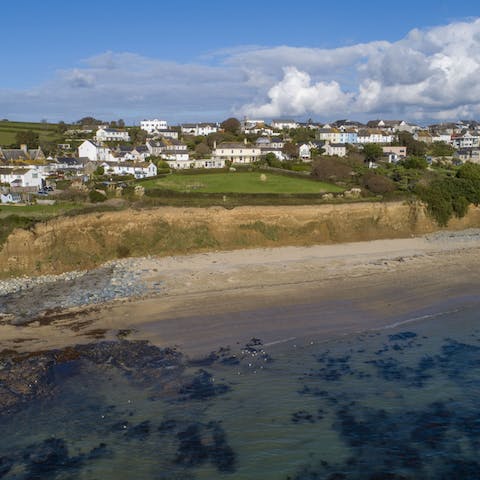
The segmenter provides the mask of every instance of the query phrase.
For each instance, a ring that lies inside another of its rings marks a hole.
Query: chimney
[[[26,144],[21,144],[20,147],[20,149],[26,153],[28,153],[28,149]]]

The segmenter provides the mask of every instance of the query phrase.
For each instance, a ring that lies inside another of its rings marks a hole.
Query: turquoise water
[[[390,479],[413,478],[423,479],[480,478],[478,451],[480,444],[480,326],[477,306],[471,306],[378,331],[348,336],[325,342],[312,338],[296,339],[267,346],[255,338],[246,348],[237,346],[202,361],[182,360],[181,373],[166,385],[152,381],[139,381],[134,372],[83,360],[55,367],[55,388],[50,397],[32,402],[13,414],[0,419],[0,478],[11,479],[213,479]]]

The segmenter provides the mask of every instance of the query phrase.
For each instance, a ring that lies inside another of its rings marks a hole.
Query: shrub
[[[424,170],[427,168],[428,164],[427,160],[425,158],[417,156],[411,156],[404,159],[402,163],[405,168],[410,169],[415,169]]]
[[[107,198],[106,194],[98,190],[91,190],[88,195],[89,195],[89,198],[92,203],[104,202]]]
[[[322,181],[329,182],[345,181],[351,179],[352,174],[353,172],[351,167],[338,158],[334,158],[325,156],[320,157],[313,163],[311,175],[315,178]]]
[[[394,182],[387,177],[383,175],[378,174],[370,172],[363,176],[362,182],[364,187],[376,194],[386,194],[395,191],[395,186]]]

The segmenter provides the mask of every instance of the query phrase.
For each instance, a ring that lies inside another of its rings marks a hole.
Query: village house
[[[167,121],[163,120],[155,119],[151,120],[144,120],[140,122],[140,128],[150,134],[163,130],[167,130],[168,126]]]
[[[207,123],[190,123],[182,124],[181,127],[182,134],[185,134],[197,136],[206,136],[210,134],[218,132],[219,127],[219,123]]]
[[[451,140],[454,147],[458,149],[471,148],[480,146],[480,136],[469,132],[464,133],[466,134],[460,135],[454,135]]]
[[[407,147],[403,146],[382,146],[383,154],[384,158],[386,159],[388,163],[396,163],[407,156]]]
[[[260,160],[260,157],[262,153],[259,147],[248,144],[245,138],[244,143],[240,142],[223,142],[217,146],[215,141],[212,158],[231,162],[234,164],[249,164]]]
[[[377,129],[366,129],[358,131],[357,139],[357,143],[362,144],[372,143],[381,144],[388,144],[394,141],[394,135]]]
[[[307,143],[302,143],[304,144],[299,145],[298,150],[299,158],[304,161],[310,161],[311,159],[311,153],[312,147],[311,145]]]
[[[112,141],[123,141],[128,142],[130,141],[130,137],[127,131],[119,130],[102,126],[98,128],[95,137],[97,142]]]
[[[152,177],[157,175],[157,169],[156,165],[152,162],[104,162],[101,164],[104,168],[106,173],[117,175],[133,175],[137,179]]]
[[[413,136],[414,140],[425,142],[423,143],[432,144],[433,142],[433,138],[430,132],[423,130],[419,130],[418,132],[417,130]]]
[[[330,156],[337,156],[342,157],[346,156],[347,152],[347,149],[345,144],[334,143],[326,142],[323,147],[325,153],[323,154]]]
[[[40,171],[35,168],[9,167],[0,167],[0,183],[9,184],[13,189],[14,187],[31,190],[33,191],[42,187],[42,177]]]
[[[172,129],[167,129],[165,130],[161,130],[153,133],[152,136],[154,138],[161,138],[178,140],[179,134],[180,133],[176,130]]]
[[[477,163],[475,164],[480,164],[480,148],[476,147],[471,147],[469,148],[462,148],[457,150],[454,154],[454,159],[455,159],[463,163],[468,162]]]
[[[90,140],[85,140],[78,148],[78,153],[79,157],[86,157],[90,160],[94,162],[115,161],[115,157],[113,156],[109,147],[106,147],[99,144]]]
[[[35,149],[28,149],[27,145],[22,144],[20,149],[7,149],[0,147],[0,161],[7,163],[23,162],[34,161],[45,161],[45,156],[41,148],[39,147]]]
[[[297,121],[286,119],[274,119],[276,120],[272,120],[271,125],[273,129],[280,130],[287,130],[294,129],[298,128],[299,125]]]

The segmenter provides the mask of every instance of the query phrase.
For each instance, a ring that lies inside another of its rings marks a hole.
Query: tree
[[[220,126],[226,132],[236,134],[240,132],[240,128],[241,126],[240,122],[237,118],[231,117],[222,122]]]
[[[88,116],[82,118],[76,122],[79,125],[98,125],[104,123],[103,121],[93,118],[95,117]]]
[[[402,165],[406,168],[409,169],[413,169],[424,170],[428,167],[428,163],[426,159],[423,157],[414,156],[410,156],[408,157],[402,161]]]
[[[125,126],[125,121],[123,119],[119,119],[117,122],[118,127],[120,128],[124,128]]]
[[[370,162],[370,161],[374,162],[380,159],[383,155],[383,150],[381,146],[377,144],[373,143],[369,143],[371,144],[365,144],[363,150],[365,157],[365,161]]]
[[[455,150],[454,147],[444,142],[434,142],[429,149],[429,154],[435,157],[450,156],[452,156]]]
[[[195,148],[195,153],[200,156],[206,156],[211,154],[211,151],[208,145],[207,144],[202,142],[202,143],[197,144]]]
[[[145,143],[147,136],[147,132],[143,130],[139,127],[132,127],[129,129],[129,133],[131,141],[134,145],[141,145]]]
[[[285,143],[282,149],[282,152],[291,158],[298,158],[298,149],[296,145],[294,143],[290,142],[285,142]]]
[[[427,145],[423,142],[418,141],[414,139],[412,134],[408,132],[403,131],[398,133],[398,145],[407,147],[407,153],[411,155],[418,156],[426,155],[425,154],[427,150]]]
[[[57,129],[58,133],[62,134],[66,132],[68,129],[68,127],[64,121],[60,121],[57,126]]]
[[[16,135],[16,141],[17,145],[21,145],[24,144],[31,147],[38,146],[39,144],[39,134],[35,132],[32,130],[28,130],[26,131],[19,131]]]

